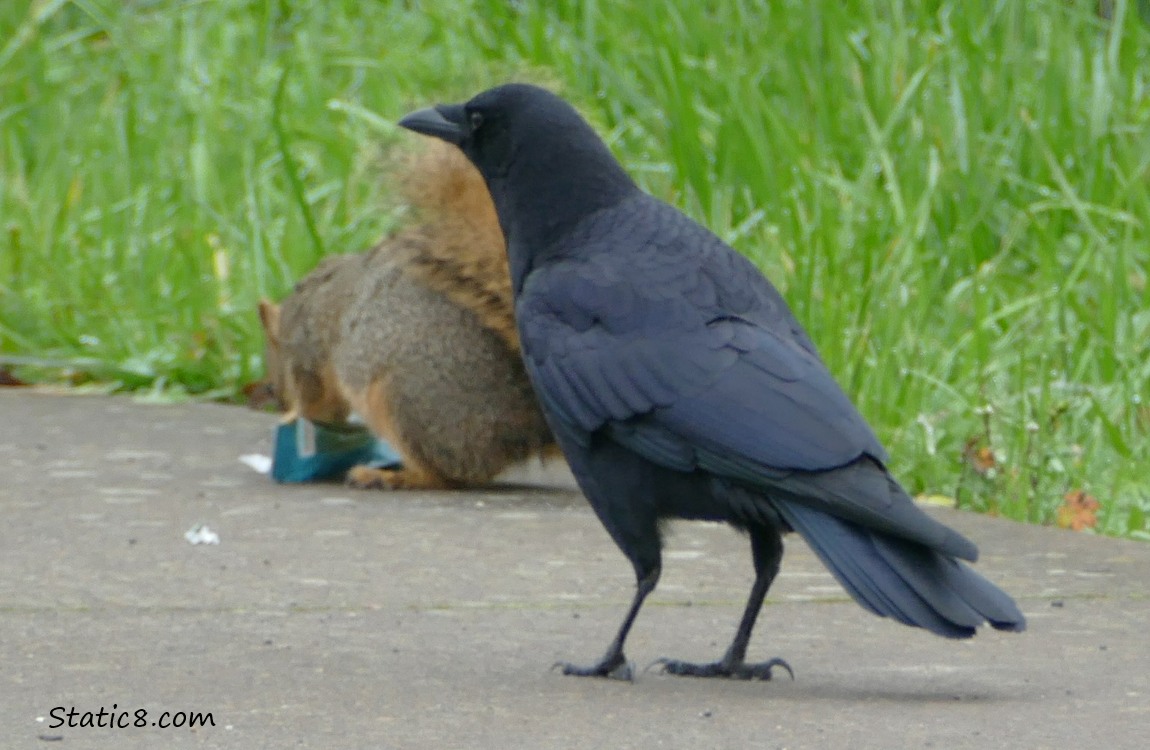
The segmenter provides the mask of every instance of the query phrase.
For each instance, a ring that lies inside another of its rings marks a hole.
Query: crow
[[[749,535],[755,578],[733,641],[720,660],[708,664],[661,658],[657,663],[669,674],[768,680],[775,666],[794,674],[783,659],[747,663],[747,645],[764,598],[781,565],[784,532],[798,532],[854,600],[870,612],[950,638],[970,638],[984,621],[999,630],[1022,631],[1025,617],[1010,597],[959,560],[976,561],[977,548],[971,541],[923,513],[886,469],[888,456],[877,437],[830,374],[813,343],[774,286],[750,261],[677,209],[641,191],[575,107],[543,88],[514,82],[482,92],[464,104],[442,104],[407,114],[399,126],[455,144],[476,166],[488,184],[505,236],[522,353],[533,389],[581,489],[605,528],[633,566],[638,583],[631,606],[602,659],[588,667],[559,662],[564,674],[632,679],[623,644],[646,597],[655,589],[661,573],[661,522],[673,518],[725,522]]]

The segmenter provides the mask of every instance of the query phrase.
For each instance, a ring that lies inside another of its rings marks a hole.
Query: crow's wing
[[[843,466],[865,454],[883,462],[887,457],[877,438],[827,370],[779,294],[758,270],[714,235],[667,205],[649,199],[625,203],[616,220],[606,211],[584,224],[567,241],[579,251],[532,269],[517,299],[517,313],[527,364],[553,415],[586,433],[653,413],[659,425],[700,449],[739,458],[752,469],[820,471]]]
[[[629,273],[608,258],[556,262],[535,269],[522,290],[517,309],[527,368],[554,429],[586,444],[598,430],[660,465],[686,471],[701,469],[761,488],[779,500],[796,502],[878,531],[912,539],[970,560],[978,554],[972,544],[922,513],[880,466],[886,455],[876,437],[814,352],[785,325],[791,314],[765,318],[753,304],[738,313],[723,308],[729,285],[768,283],[757,271],[722,269],[727,278],[717,279],[707,253],[695,254],[699,264],[680,263],[677,273],[661,263],[659,280]],[[702,283],[713,288],[705,294],[694,291]]]

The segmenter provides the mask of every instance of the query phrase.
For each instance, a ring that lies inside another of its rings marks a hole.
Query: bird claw
[[[604,660],[594,665],[588,666],[581,666],[566,662],[557,662],[552,666],[552,670],[560,669],[564,675],[598,677],[631,682],[634,678],[634,671],[632,665],[625,659],[620,657],[616,659]]]
[[[750,664],[742,663],[728,664],[721,661],[700,664],[665,658],[660,658],[647,667],[648,670],[657,665],[661,666],[664,673],[680,676],[707,677],[723,677],[746,680],[772,680],[772,669],[778,667],[786,670],[793,682],[795,674],[789,664],[781,658],[773,658],[763,662]]]

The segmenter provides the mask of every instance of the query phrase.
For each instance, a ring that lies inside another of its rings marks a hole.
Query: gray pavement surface
[[[797,675],[764,683],[676,678],[649,671],[630,683],[565,677],[548,669],[558,659],[591,662],[607,644],[633,591],[632,573],[561,468],[533,467],[517,479],[552,481],[553,487],[513,484],[467,493],[387,493],[354,491],[338,485],[278,486],[240,462],[241,454],[268,453],[274,415],[209,404],[150,406],[122,398],[63,396],[11,389],[0,392],[0,506],[5,521],[0,546],[0,748],[871,748],[1150,748],[1150,545],[1022,525],[953,511],[931,510],[981,545],[980,570],[1018,598],[1031,626],[1023,635],[984,632],[969,642],[948,641],[871,616],[849,600],[799,539],[793,537],[752,644],[752,658],[786,657]],[[751,581],[748,544],[726,527],[698,523],[672,526],[662,583],[637,621],[627,652],[640,668],[660,656],[717,659],[731,636]],[[145,728],[54,727],[53,713],[111,711],[113,703],[132,720],[145,709]],[[166,712],[210,712],[215,725],[193,729],[151,727]],[[219,546],[191,546],[183,535],[198,522],[219,533]]]

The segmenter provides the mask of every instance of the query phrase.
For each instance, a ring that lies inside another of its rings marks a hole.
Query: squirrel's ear
[[[259,316],[265,332],[265,334],[270,341],[278,341],[279,337],[280,306],[265,298],[259,301],[258,306]]]

